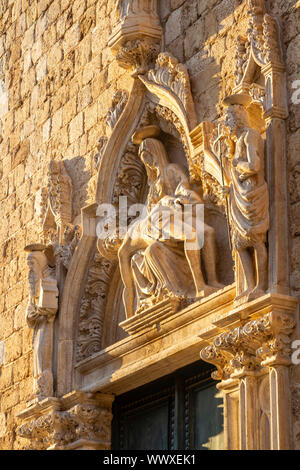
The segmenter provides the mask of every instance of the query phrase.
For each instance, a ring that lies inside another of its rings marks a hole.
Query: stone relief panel
[[[109,287],[117,264],[112,261],[104,259],[97,251],[94,254],[88,270],[87,278],[80,304],[79,311],[79,320],[77,336],[77,342],[76,361],[79,362],[87,358],[100,351],[103,346],[104,327],[106,306],[108,301],[108,297]]]

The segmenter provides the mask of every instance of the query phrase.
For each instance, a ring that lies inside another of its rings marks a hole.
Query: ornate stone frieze
[[[68,396],[64,397],[61,400],[55,399],[46,400],[25,410],[18,415],[25,421],[17,430],[19,436],[31,441],[29,449],[40,450],[64,450],[73,449],[84,450],[95,449],[102,450],[110,448],[111,432],[111,423],[112,417],[111,408],[113,397],[109,395],[98,394],[94,395],[87,395],[83,393],[74,392]]]
[[[76,361],[78,362],[98,352],[102,349],[102,345],[103,327],[105,311],[110,282],[116,266],[115,262],[102,258],[97,251],[89,268],[87,281],[80,305],[79,316],[79,320],[76,355]]]

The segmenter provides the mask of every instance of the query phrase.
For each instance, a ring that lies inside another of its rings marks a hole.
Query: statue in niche
[[[259,132],[251,127],[247,107],[252,100],[248,95],[236,94],[225,99],[224,103],[227,107],[225,114],[225,127],[230,135],[224,138],[229,142],[224,159],[224,168],[229,185],[224,187],[224,193],[228,198],[228,217],[231,229],[232,250],[238,254],[246,282],[246,289],[236,298],[236,302],[244,300],[250,301],[264,294],[267,288],[267,264],[268,258],[266,244],[266,237],[269,226],[269,203],[268,188],[264,176],[264,141]]]
[[[202,298],[223,287],[217,280],[216,267],[216,256],[215,233],[213,228],[204,223],[204,238],[203,257],[207,280],[207,284],[202,271],[200,247],[191,249],[187,249],[187,240],[182,232],[177,233],[176,218],[183,205],[188,204],[194,207],[198,204],[204,204],[198,193],[192,189],[184,170],[177,164],[170,163],[163,143],[157,138],[161,130],[155,126],[147,126],[135,134],[133,138],[134,143],[140,144],[139,155],[146,168],[149,188],[147,203],[147,212],[130,226],[118,253],[121,275],[124,285],[123,297],[127,318],[134,316],[135,294],[137,295],[137,313],[150,307],[168,297],[187,298]],[[189,222],[189,233],[196,238],[196,218],[194,212]],[[153,229],[159,235],[153,238]],[[170,224],[164,222],[164,220],[171,220]]]
[[[55,272],[55,267],[51,267],[54,258],[52,253],[47,254],[47,250],[52,249],[40,244],[36,244],[25,247],[28,254],[27,261],[29,268],[29,283],[30,293],[26,316],[27,323],[29,327],[34,329],[33,342],[33,348],[34,362],[33,366],[34,384],[34,398],[38,400],[53,396],[53,374],[52,370],[53,342],[53,325],[58,306],[58,293],[57,282]]]

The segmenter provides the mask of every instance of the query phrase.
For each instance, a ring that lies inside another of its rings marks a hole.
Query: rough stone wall
[[[26,257],[24,251],[25,245],[37,240],[37,224],[34,213],[36,191],[47,184],[46,172],[50,159],[65,159],[74,185],[74,214],[79,215],[81,207],[91,201],[92,183],[88,182],[95,173],[93,159],[99,137],[105,133],[105,116],[116,89],[130,89],[130,75],[118,66],[106,44],[111,29],[114,0],[1,0],[0,5],[0,264],[1,272],[0,299],[0,449],[20,449],[23,445],[15,433],[16,423],[15,414],[23,409],[32,391],[32,357],[31,346],[32,334],[25,322],[25,313],[28,294]],[[218,103],[231,92],[234,85],[234,60],[237,36],[247,30],[246,7],[243,0],[160,0],[160,14],[165,33],[164,48],[188,66],[199,121],[216,119],[220,113]],[[290,112],[288,123],[288,157],[290,196],[291,276],[294,294],[300,294],[300,104],[293,104],[293,83],[300,78],[300,2],[296,0],[273,0],[268,3],[273,12],[282,16],[284,52],[287,63],[288,93]]]
[[[28,296],[26,256],[24,250],[26,244],[38,241],[37,221],[34,217],[35,197],[38,190],[47,184],[47,167],[50,159],[65,159],[74,185],[74,214],[79,215],[81,207],[89,203],[89,180],[95,173],[93,162],[98,140],[105,131],[104,120],[114,92],[118,89],[129,89],[128,74],[118,66],[106,44],[111,30],[114,0],[2,0],[0,4],[0,212],[0,266],[1,270],[0,297],[0,449],[19,449],[22,444],[15,433],[16,423],[15,414],[23,409],[32,392],[32,331],[26,326],[25,315]]]

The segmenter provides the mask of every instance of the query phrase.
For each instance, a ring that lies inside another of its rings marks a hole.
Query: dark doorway
[[[211,378],[212,366],[199,361],[159,380],[153,382],[133,391],[127,393],[116,398],[113,411],[114,416],[113,423],[112,450],[119,450],[217,450],[223,449],[223,402],[214,382]]]

